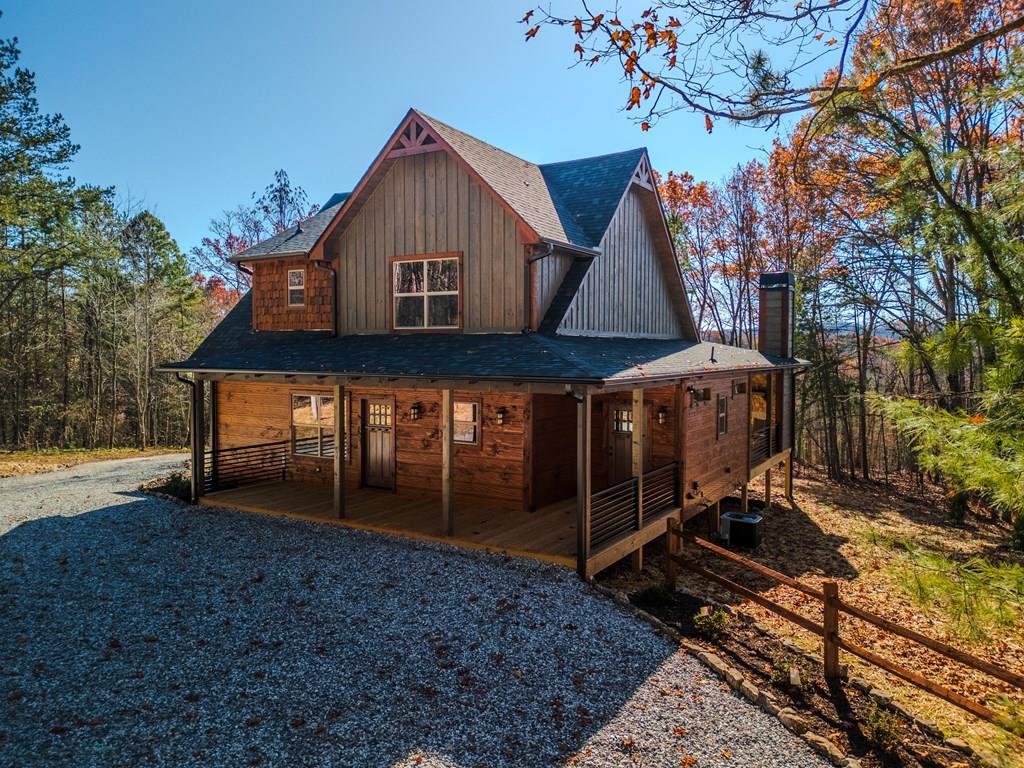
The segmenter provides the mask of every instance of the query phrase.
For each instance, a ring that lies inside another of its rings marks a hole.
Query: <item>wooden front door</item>
[[[363,485],[370,487],[393,489],[394,485],[393,420],[393,402],[389,399],[366,399],[363,405],[363,450],[362,463]]]
[[[608,418],[608,485],[614,485],[629,479],[632,475],[632,449],[633,415],[631,405],[623,403],[611,403]]]

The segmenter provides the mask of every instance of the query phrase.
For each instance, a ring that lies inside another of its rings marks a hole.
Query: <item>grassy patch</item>
[[[178,452],[186,449],[179,447],[152,447],[141,451],[135,448],[93,449],[48,449],[33,451],[0,451],[0,477],[8,477],[31,474],[65,468],[89,462],[116,459],[130,458]]]

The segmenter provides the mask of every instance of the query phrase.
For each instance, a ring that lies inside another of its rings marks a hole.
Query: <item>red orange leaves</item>
[[[539,25],[531,28],[525,33],[526,40],[530,40],[538,34],[540,27]]]
[[[705,115],[705,128],[708,134],[712,133],[714,124],[710,116]]]

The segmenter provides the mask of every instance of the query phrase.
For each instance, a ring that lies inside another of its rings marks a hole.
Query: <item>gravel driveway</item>
[[[136,484],[181,462],[160,457],[94,464],[42,475],[0,481],[0,765],[133,766],[547,766],[575,757],[574,766],[823,766],[823,762],[775,721],[731,694],[697,662],[562,568],[334,527],[184,506],[135,494]]]

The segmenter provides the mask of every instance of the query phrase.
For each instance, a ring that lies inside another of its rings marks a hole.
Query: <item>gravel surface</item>
[[[0,766],[62,765],[83,766],[546,766],[566,761],[587,766],[821,766],[825,764],[775,721],[729,692],[704,667],[565,569],[341,528],[184,506],[134,493],[139,482],[181,462],[176,458],[151,458],[86,465],[44,475],[0,480]]]

